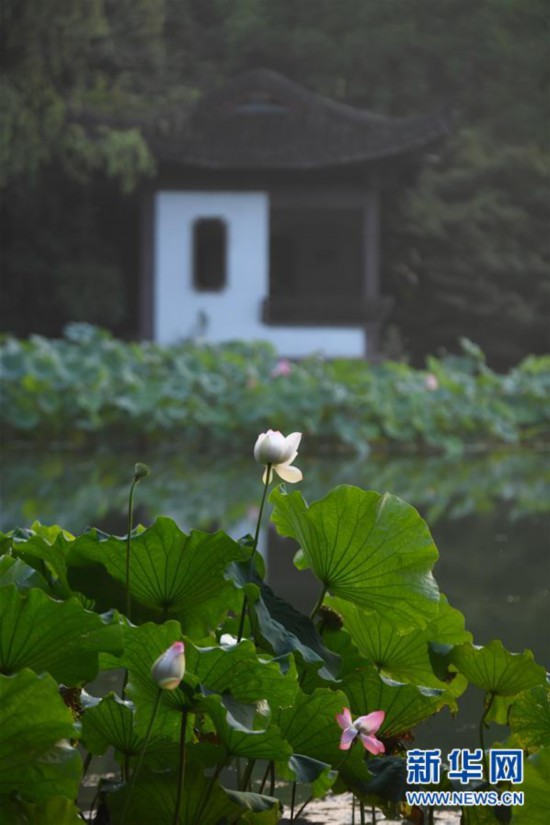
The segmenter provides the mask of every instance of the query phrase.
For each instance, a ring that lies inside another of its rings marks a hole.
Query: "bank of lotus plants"
[[[480,748],[486,750],[484,730],[491,721],[502,725],[502,746],[524,751],[524,807],[466,808],[464,822],[547,823],[550,788],[550,706],[545,672],[528,651],[512,654],[497,640],[475,647],[461,613],[448,603],[431,572],[439,556],[428,527],[414,508],[396,497],[345,485],[310,504],[293,485],[308,475],[303,454],[296,465],[301,436],[269,430],[257,437],[249,470],[258,474],[259,517],[255,534],[236,541],[224,532],[181,531],[172,519],[161,517],[148,527],[133,526],[133,497],[146,495],[148,467],[137,463],[131,481],[127,536],[118,537],[92,528],[75,537],[60,527],[37,524],[2,535],[0,565],[0,822],[7,824],[68,825],[85,822],[118,825],[243,825],[298,821],[314,798],[350,792],[363,821],[374,809],[428,823],[430,812],[406,807],[406,757],[418,726],[446,707],[454,714],[468,682],[479,689]],[[296,568],[311,570],[319,582],[319,594],[309,616],[299,612],[270,589],[256,544],[268,501],[275,530],[297,542]],[[98,757],[115,752],[117,769],[102,776]],[[102,696],[95,685],[110,673],[113,689]],[[452,788],[444,764],[438,788]],[[510,788],[505,780],[492,788],[499,795]],[[476,787],[489,788],[485,778]]]

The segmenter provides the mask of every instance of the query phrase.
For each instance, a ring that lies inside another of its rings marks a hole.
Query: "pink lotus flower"
[[[339,748],[347,751],[358,736],[366,750],[375,755],[385,752],[385,747],[383,743],[374,736],[382,724],[385,718],[385,712],[381,710],[375,711],[367,715],[359,717],[353,721],[349,708],[344,707],[342,713],[336,715],[336,719],[343,732],[341,736]]]
[[[283,358],[278,361],[275,367],[271,370],[270,375],[273,379],[280,376],[288,376],[292,371],[292,366],[289,360]]]
[[[151,670],[151,674],[153,679],[161,689],[169,690],[173,690],[177,688],[183,678],[185,671],[185,664],[184,643],[179,641],[173,643],[164,653],[159,656],[153,664]]]

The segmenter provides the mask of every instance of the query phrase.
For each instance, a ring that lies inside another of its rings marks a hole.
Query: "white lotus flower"
[[[285,481],[292,483],[300,482],[303,477],[302,473],[298,468],[290,466],[298,454],[298,448],[302,435],[301,433],[292,433],[286,437],[278,431],[269,430],[259,435],[254,448],[254,457],[258,463],[266,466],[263,478],[264,483],[272,481],[273,470]],[[267,480],[267,465],[270,465],[269,479]]]

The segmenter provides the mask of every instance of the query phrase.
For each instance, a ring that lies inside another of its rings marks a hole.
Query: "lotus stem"
[[[143,744],[138,760],[137,764],[132,775],[126,799],[123,810],[121,821],[121,825],[124,825],[132,793],[136,783],[137,779],[150,738],[154,722],[158,709],[161,697],[162,689],[158,688],[150,721],[148,726]]]
[[[186,758],[186,754],[185,739],[188,713],[184,710],[182,713],[182,718],[180,732],[179,769],[178,774],[177,790],[173,821],[173,825],[178,825],[181,807],[183,792],[185,774]]]
[[[254,569],[254,558],[257,548],[263,512],[270,480],[271,470],[271,464],[268,464],[265,471],[266,475],[261,502],[259,510],[251,556],[249,562],[249,572],[251,577]],[[243,598],[243,602],[240,619],[237,641],[239,644],[243,635],[245,618],[248,605],[248,600],[245,592]]]
[[[93,758],[93,754],[89,752],[88,752],[85,757],[83,765],[82,778],[84,778],[85,777],[88,770],[91,762]]]
[[[252,773],[257,759],[249,759],[247,766],[244,773],[241,785],[241,790],[246,791],[251,779]]]
[[[259,791],[260,795],[262,793],[268,778],[270,772],[273,766],[273,762],[272,760],[267,763],[267,764],[265,772],[260,784],[258,793]]]
[[[309,617],[313,620],[323,603],[327,590],[327,586],[323,585],[321,592],[317,601]]]
[[[130,565],[131,543],[131,535],[133,527],[133,501],[135,488],[139,480],[134,476],[130,489],[128,507],[128,524],[126,550],[126,560],[125,583],[126,590],[125,595],[125,613],[129,622],[131,619],[131,605],[130,582]]]
[[[489,713],[495,698],[495,693],[491,692],[484,711],[481,718],[479,728],[479,736],[482,753],[482,758],[485,778],[488,779],[489,774],[485,748],[485,741],[484,732],[486,719]]]
[[[295,779],[292,784],[291,802],[290,821],[291,823],[294,822],[294,813],[296,793],[297,783]]]

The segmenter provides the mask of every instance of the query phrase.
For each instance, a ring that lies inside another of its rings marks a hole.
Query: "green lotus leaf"
[[[186,766],[184,790],[179,821],[179,825],[219,825],[223,822],[236,822],[242,810],[225,792],[217,780],[213,782],[203,774],[202,766],[194,761],[189,760]],[[172,825],[176,800],[176,782],[175,773],[169,772],[159,774],[143,768],[133,790],[127,812],[126,822],[135,825]],[[112,822],[119,823],[128,792],[125,786],[109,797],[108,806],[113,815]]]
[[[288,763],[276,762],[276,774],[287,781],[297,781],[298,783],[311,786],[311,795],[315,798],[320,798],[326,795],[336,780],[338,774],[329,764],[301,754],[293,754]]]
[[[82,825],[83,821],[78,808],[74,801],[63,797],[51,797],[39,803],[30,803],[15,799],[5,798],[0,798],[0,821],[5,825]]]
[[[521,746],[525,748],[545,747],[550,749],[550,687],[543,685],[538,685],[524,692],[517,697],[511,709],[510,716],[510,723],[511,731],[516,737]]]
[[[86,610],[78,600],[56,601],[37,588],[21,594],[13,584],[0,588],[0,670],[5,673],[14,673],[27,666],[39,673],[47,671],[58,681],[70,686],[93,680],[98,672],[98,651],[120,652],[122,648],[122,632],[116,615],[101,616]]]
[[[64,704],[59,694],[58,687],[52,677],[47,674],[39,677],[28,668],[12,676],[0,675],[0,797],[15,793],[23,799],[32,802],[41,802],[49,797],[62,796],[72,800],[76,798],[81,777],[82,764],[78,750],[68,745],[61,745],[59,741],[74,739],[78,734],[71,712]]]
[[[292,749],[282,736],[277,726],[269,723],[267,728],[262,730],[253,729],[243,724],[244,718],[238,719],[232,706],[236,703],[225,704],[220,696],[213,694],[203,698],[200,703],[204,711],[208,713],[215,726],[218,736],[228,755],[238,757],[272,760],[288,760],[292,753]]]
[[[297,690],[296,669],[293,659],[286,659],[281,664],[286,665],[286,672],[283,676],[280,664],[267,656],[258,656],[254,644],[246,639],[237,644],[218,647],[200,648],[190,643],[186,645],[186,657],[187,667],[197,678],[202,686],[215,693],[230,693],[234,698],[243,702],[252,702],[265,698],[272,704],[283,706],[292,704]]]
[[[441,709],[444,705],[453,703],[453,699],[447,693],[437,689],[396,682],[381,676],[374,666],[367,666],[345,678],[341,686],[348,696],[348,704],[354,718],[378,710],[385,710],[386,716],[380,731],[383,737],[394,737],[405,733],[420,722],[428,718]]]
[[[380,614],[367,613],[360,607],[350,602],[329,597],[326,603],[340,614],[344,622],[344,626],[349,633],[360,654],[365,657],[385,675],[397,681],[450,690],[453,696],[458,696],[465,690],[467,683],[463,676],[457,675],[448,685],[440,680],[433,671],[428,644],[433,640],[447,644],[455,644],[472,638],[464,629],[464,618],[460,612],[450,607],[446,599],[441,596],[439,615],[430,621],[427,627],[414,633],[403,635],[396,633],[394,626]]]
[[[136,733],[134,726],[134,708],[132,703],[121,699],[113,693],[109,693],[101,700],[86,695],[82,697],[81,701],[85,710],[81,718],[81,742],[88,752],[98,755],[104,754],[109,746],[113,746],[117,752],[129,757],[136,757],[141,751],[145,740]],[[157,759],[160,755],[165,763],[168,750],[170,756],[176,756],[176,751],[169,740],[159,737],[151,736],[147,746],[147,759]]]
[[[335,488],[323,499],[308,506],[299,492],[287,494],[276,488],[269,498],[274,506],[272,518],[280,534],[295,539],[301,548],[295,561],[299,567],[310,567],[331,594],[359,605],[367,610],[379,612],[399,630],[408,631],[425,626],[438,613],[439,591],[430,570],[439,556],[428,528],[414,508],[392,495],[367,492],[352,486],[341,486]]]
[[[550,748],[543,748],[525,760],[523,784],[512,787],[525,793],[525,805],[512,807],[514,825],[547,825],[548,819],[550,792]]]
[[[177,618],[186,632],[200,638],[216,626],[229,609],[240,611],[242,597],[233,584],[224,578],[224,569],[232,562],[246,557],[247,550],[221,531],[211,534],[195,531],[186,536],[170,518],[159,517],[153,525],[132,538],[130,588],[132,599],[158,612],[165,618]],[[79,566],[100,563],[117,582],[124,585],[126,573],[126,539],[102,534],[94,529],[74,540],[68,559],[69,564]]]
[[[73,593],[70,587],[67,576],[67,556],[74,540],[72,535],[57,525],[45,526],[36,521],[30,530],[21,535],[14,535],[13,542],[14,553],[43,574],[47,579],[50,587],[55,595],[60,598],[69,598]]]
[[[299,652],[305,663],[318,667],[318,673],[323,679],[333,681],[340,668],[340,659],[324,645],[317,629],[311,619],[298,611],[286,601],[275,594],[263,581],[260,587],[260,596],[252,607],[257,620],[260,633],[278,656],[293,652]]]
[[[15,584],[19,590],[27,590],[35,587],[45,590],[49,590],[49,585],[42,575],[36,570],[20,559],[12,556],[5,555],[0,557],[0,587],[10,584]]]
[[[485,646],[477,647],[471,644],[465,644],[455,647],[450,654],[450,661],[475,685],[488,692],[501,696],[512,696],[538,684],[545,684],[546,680],[545,670],[535,662],[531,651],[527,650],[520,654],[510,652],[505,649],[500,640],[494,640]]]

